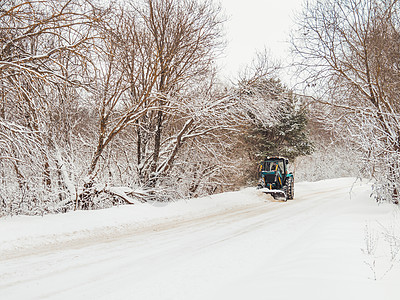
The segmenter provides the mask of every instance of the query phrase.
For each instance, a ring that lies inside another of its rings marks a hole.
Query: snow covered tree
[[[84,68],[88,63],[84,54],[90,46],[93,38],[91,29],[102,17],[89,1],[80,0],[60,1],[6,1],[0,2],[0,93],[1,121],[0,135],[6,137],[1,143],[1,157],[0,161],[7,174],[1,187],[12,196],[7,199],[6,210],[17,213],[24,210],[19,208],[26,205],[40,207],[49,207],[48,202],[58,201],[64,197],[68,186],[72,189],[65,177],[64,166],[57,145],[70,142],[69,129],[73,124],[74,110],[67,111],[74,106],[73,102],[77,99],[76,86],[83,84]],[[51,201],[52,195],[56,195]]]
[[[333,128],[341,135],[346,135],[351,142],[356,142],[357,150],[363,153],[364,166],[362,170],[365,175],[375,178],[377,183],[375,191],[377,199],[397,202],[400,183],[398,176],[399,172],[400,136],[399,118],[400,114],[399,75],[398,67],[399,59],[398,53],[400,30],[400,5],[398,1],[388,0],[379,1],[365,0],[347,0],[329,1],[307,1],[297,32],[293,36],[293,47],[299,58],[299,66],[307,84],[314,87],[314,97],[318,102],[326,105],[327,124],[334,124]]]
[[[130,85],[131,103],[144,103],[153,108],[137,118],[136,130],[137,156],[137,166],[141,185],[154,186],[159,178],[165,175],[172,165],[179,150],[188,138],[190,133],[192,138],[196,136],[193,132],[202,121],[194,120],[203,113],[192,110],[198,103],[190,101],[196,101],[196,97],[190,96],[199,94],[195,90],[199,82],[211,82],[206,77],[212,77],[214,60],[222,44],[221,35],[221,26],[223,19],[220,13],[220,8],[209,1],[193,1],[171,0],[166,1],[154,0],[146,0],[141,7],[135,2],[131,2],[130,12],[125,11],[126,15],[132,13],[128,20],[129,25],[125,28],[123,40],[126,45],[122,63],[127,71],[127,80]],[[208,99],[207,91],[203,89],[206,93],[201,97]],[[140,46],[136,49],[132,49],[136,45]],[[192,90],[187,86],[194,86]]]
[[[296,102],[297,97],[291,93],[289,93],[287,98],[277,104],[279,107],[276,112],[277,114],[275,123],[269,126],[266,126],[259,123],[255,124],[255,128],[251,130],[248,138],[250,143],[255,146],[255,154],[259,159],[263,159],[268,156],[283,156],[293,160],[297,157],[310,154],[312,151],[312,145],[309,139],[307,129],[307,124],[308,120],[307,115],[307,111],[305,107]]]
[[[112,11],[113,17],[96,28],[101,38],[98,44],[99,51],[90,60],[97,61],[96,76],[91,92],[98,108],[96,115],[96,138],[98,143],[94,146],[84,193],[86,198],[99,192],[92,188],[95,181],[110,181],[116,172],[121,173],[121,169],[130,170],[125,172],[121,184],[145,188],[154,195],[165,189],[165,182],[170,182],[171,174],[179,175],[174,167],[177,162],[182,166],[183,162],[179,156],[185,157],[186,144],[193,139],[202,144],[203,137],[214,135],[217,130],[223,136],[229,120],[223,115],[231,105],[230,98],[220,94],[215,88],[215,78],[214,61],[222,46],[221,26],[224,19],[219,8],[210,1],[193,1],[173,0],[167,1],[150,0],[146,1],[130,1]],[[115,157],[122,154],[125,158],[126,168]]]
[[[255,106],[247,108],[248,121],[243,129],[244,134],[242,138],[242,142],[248,154],[249,159],[252,163],[248,166],[247,177],[255,178],[256,170],[256,164],[261,160],[268,156],[283,156],[293,160],[298,156],[311,154],[312,149],[312,145],[309,139],[307,129],[307,112],[303,99],[287,89],[280,81],[269,75],[265,75],[241,82],[242,87],[241,98],[245,98],[247,102]]]

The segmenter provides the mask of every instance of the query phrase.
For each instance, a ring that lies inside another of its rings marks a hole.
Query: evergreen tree
[[[247,114],[249,118],[249,122],[244,130],[245,135],[242,135],[241,143],[238,144],[237,151],[246,151],[248,159],[243,166],[247,175],[245,179],[246,184],[254,184],[254,180],[258,177],[257,164],[269,156],[280,156],[285,157],[292,161],[297,157],[304,155],[310,155],[313,151],[313,146],[308,133],[308,111],[302,98],[286,88],[279,79],[261,77],[256,80],[241,82],[241,97],[248,97],[250,101],[256,103],[260,110],[248,110]]]
[[[307,117],[307,109],[300,98],[290,91],[277,79],[269,79],[261,78],[257,82],[253,82],[248,94],[248,96],[254,98],[254,101],[263,101],[268,104],[268,109],[257,116],[254,115],[250,116],[253,121],[249,128],[245,141],[250,147],[252,160],[257,161],[263,160],[268,156],[283,156],[293,160],[299,156],[311,154],[313,149],[312,143],[309,139],[307,129],[308,118]]]
[[[307,109],[302,105],[297,103],[298,100],[291,92],[288,98],[284,99],[284,101],[278,104],[276,123],[270,126],[264,126],[261,124],[256,124],[252,130],[251,139],[256,148],[256,155],[258,159],[263,159],[268,156],[283,156],[293,160],[299,156],[311,154],[313,149],[312,144],[309,139],[307,129]]]

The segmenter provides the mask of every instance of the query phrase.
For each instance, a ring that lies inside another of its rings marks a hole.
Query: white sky
[[[289,47],[288,43],[290,30],[293,26],[295,13],[300,11],[303,0],[220,0],[222,6],[228,18],[225,27],[228,44],[223,57],[220,62],[222,73],[225,77],[232,78],[236,77],[239,71],[249,64],[254,57],[257,51],[261,51],[265,48],[269,50],[274,58],[280,60],[283,64],[288,63]]]

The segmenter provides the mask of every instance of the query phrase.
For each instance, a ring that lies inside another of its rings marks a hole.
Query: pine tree
[[[254,156],[256,160],[261,160],[268,156],[282,156],[292,160],[299,156],[312,154],[313,146],[308,136],[307,127],[308,120],[306,107],[302,104],[300,99],[293,93],[282,88],[279,83],[279,90],[283,95],[280,100],[272,99],[268,101],[276,101],[274,122],[268,126],[260,122],[255,122],[254,126],[250,129],[250,133],[246,141],[253,146]]]
[[[255,133],[254,135],[258,141],[257,146],[257,151],[256,155],[262,158],[269,156],[283,156],[292,160],[298,156],[311,154],[312,150],[312,145],[308,138],[307,130],[306,129],[308,120],[306,115],[307,111],[304,107],[300,107],[296,108],[295,97],[291,96],[286,102],[282,104],[279,113],[276,124],[266,127],[258,125],[255,129]]]

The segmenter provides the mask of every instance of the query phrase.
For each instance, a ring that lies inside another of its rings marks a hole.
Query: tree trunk
[[[153,159],[150,170],[151,171],[149,183],[150,187],[155,187],[158,175],[156,173],[159,159],[161,144],[162,129],[163,111],[160,109],[157,114],[156,130],[154,140],[154,146]]]
[[[96,168],[98,162],[104,149],[103,138],[104,137],[100,137],[99,140],[99,142],[95,153],[93,157],[91,162],[89,171],[88,173],[90,180],[94,179],[94,172]]]

